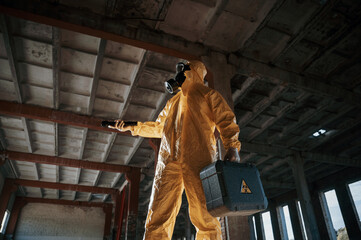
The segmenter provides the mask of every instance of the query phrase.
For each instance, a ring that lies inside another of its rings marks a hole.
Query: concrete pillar
[[[304,240],[302,228],[302,223],[300,219],[300,215],[299,215],[296,203],[294,200],[291,200],[288,204],[288,205],[290,216],[294,238],[296,240]]]
[[[320,196],[320,194],[317,190],[313,190],[312,192],[311,190],[311,199],[317,221],[317,224],[321,238],[321,239],[330,240],[336,240],[336,235],[332,225],[332,223],[329,212],[326,206],[326,202],[322,193]]]
[[[111,231],[112,213],[112,209],[114,209],[110,206],[108,205],[103,207],[103,210],[105,214],[104,234],[103,239],[106,240],[110,240],[111,238]]]
[[[228,64],[227,60],[227,56],[221,53],[217,52],[213,52],[206,56],[201,57],[201,59],[207,68],[208,72],[207,78],[209,81],[209,87],[210,87],[218,91],[225,99],[229,105],[232,109],[234,108],[233,103],[231,89],[230,81],[236,73],[236,68],[232,65]]]
[[[207,56],[200,57],[207,68],[208,72],[207,78],[209,81],[209,86],[217,91],[224,97],[231,109],[234,109],[232,97],[231,86],[230,82],[232,78],[236,73],[236,68],[232,65],[228,64],[226,55],[218,52],[212,52]],[[250,239],[250,229],[247,216],[233,216],[227,218],[229,233],[229,240],[238,239],[240,235],[245,239]],[[227,153],[223,150],[223,154]]]
[[[276,207],[276,204],[272,202],[269,202],[269,208],[268,206],[270,213],[271,221],[272,225],[273,235],[275,240],[281,240],[280,226],[279,224],[278,215]]]
[[[292,169],[296,186],[297,194],[301,205],[306,231],[307,236],[309,240],[316,240],[320,239],[319,231],[318,230],[317,223],[313,208],[309,191],[304,171],[304,162],[299,153],[295,153],[295,154],[290,160],[289,158],[289,163]]]
[[[335,188],[336,193],[338,201],[344,221],[346,226],[347,232],[349,239],[360,239],[361,235],[360,219],[359,219],[349,188],[344,184],[338,184]]]
[[[265,236],[263,224],[262,217],[260,213],[258,213],[254,215],[255,219],[256,230],[257,236],[257,240],[264,240],[266,239]]]
[[[122,201],[121,203],[121,192],[119,191],[117,191],[117,193],[113,195],[112,194],[112,198],[115,204],[114,219],[114,229],[117,229],[118,227],[119,221],[119,217],[121,205]]]
[[[127,206],[126,201],[127,203],[126,194],[126,188],[125,188],[120,192],[119,197],[115,197],[116,201],[116,205],[115,210],[116,211],[114,219],[114,223],[115,229],[117,234],[115,239],[118,240],[121,238],[122,232],[122,225],[124,217],[125,214],[127,218]],[[118,215],[117,213],[118,211]]]
[[[126,179],[127,179],[129,183],[128,204],[128,216],[126,228],[126,239],[136,239],[137,220],[138,214],[138,203],[139,195],[140,173],[140,169],[133,169],[132,172],[126,174]]]
[[[0,216],[2,220],[7,209],[9,202],[10,199],[13,193],[16,192],[18,187],[14,183],[13,179],[6,179],[2,191],[0,201]]]
[[[19,217],[21,210],[27,203],[24,199],[16,197],[11,213],[9,221],[7,226],[6,233],[6,239],[14,239],[14,235],[16,227],[17,221]]]

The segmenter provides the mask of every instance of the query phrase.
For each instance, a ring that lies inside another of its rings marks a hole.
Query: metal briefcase
[[[223,161],[219,160],[204,168],[200,173],[207,204],[207,208],[211,215],[216,217],[229,216],[247,216],[262,211],[267,208],[268,202],[265,196],[259,173],[255,166],[248,164]]]

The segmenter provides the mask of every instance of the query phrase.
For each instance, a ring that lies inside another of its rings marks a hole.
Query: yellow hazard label
[[[245,180],[242,180],[241,189],[241,193],[247,194],[251,194],[252,192],[246,183]]]

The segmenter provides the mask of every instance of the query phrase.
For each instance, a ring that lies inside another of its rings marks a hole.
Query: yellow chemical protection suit
[[[239,129],[234,114],[221,95],[216,91],[207,87],[202,83],[206,73],[206,69],[202,62],[198,61],[189,62],[191,70],[185,72],[186,79],[178,93],[170,99],[155,122],[138,122],[137,126],[124,127],[120,124],[116,125],[120,131],[130,130],[132,135],[153,138],[161,138],[161,143],[147,219],[144,240],[171,239],[176,218],[181,205],[181,197],[185,188],[189,206],[190,218],[197,231],[196,240],[211,239],[221,239],[221,230],[219,221],[208,213],[203,189],[199,174],[202,169],[216,160],[216,142],[214,133],[217,128],[226,149],[233,148],[240,150],[240,143],[238,139]]]

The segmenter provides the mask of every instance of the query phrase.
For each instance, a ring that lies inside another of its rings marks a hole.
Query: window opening
[[[283,209],[285,219],[287,232],[288,238],[289,240],[294,239],[294,236],[292,226],[291,220],[289,212],[289,209],[287,205],[282,208],[282,211]]]
[[[272,225],[270,216],[270,212],[268,211],[269,212],[262,213],[262,218],[264,230],[265,235],[265,239],[268,240],[274,240]]]
[[[359,181],[349,184],[349,188],[352,196],[352,198],[354,202],[359,219],[361,219],[361,180]]]
[[[337,198],[335,190],[331,190],[324,193],[331,218],[332,223],[337,237],[346,235],[347,237],[347,233],[342,215]]]

